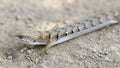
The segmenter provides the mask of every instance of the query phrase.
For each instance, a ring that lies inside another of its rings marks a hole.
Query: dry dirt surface
[[[120,24],[116,25],[113,25],[97,31],[81,36],[77,38],[61,44],[59,44],[55,46],[48,50],[47,54],[43,55],[45,56],[40,56],[36,59],[32,59],[32,60],[27,57],[24,55],[34,53],[42,47],[33,48],[35,49],[30,49],[24,46],[26,44],[24,44],[14,37],[13,35],[18,32],[33,30],[40,31],[46,31],[51,29],[57,25],[62,26],[69,24],[78,22],[83,19],[88,18],[91,16],[96,15],[101,12],[106,11],[117,9],[120,9],[120,0],[0,0],[0,68],[120,68]]]

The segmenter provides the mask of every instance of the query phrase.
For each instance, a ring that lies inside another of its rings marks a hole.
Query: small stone
[[[38,62],[40,60],[37,58],[36,57],[35,62]]]
[[[97,52],[96,49],[92,49],[92,52],[95,53]]]
[[[110,57],[108,57],[103,58],[107,61],[111,60],[108,58]]]
[[[29,54],[33,52],[33,49],[29,49],[31,50],[27,50],[27,54],[28,52]]]
[[[93,39],[91,38],[88,39],[92,42],[93,42]]]
[[[22,49],[21,48],[20,52],[23,52],[27,50],[27,47],[26,47]]]
[[[115,33],[117,31],[113,30],[112,29],[112,33]]]
[[[108,55],[108,52],[104,52],[106,53],[103,53],[103,55]]]
[[[32,18],[30,17],[26,18],[30,21],[32,21]]]
[[[7,58],[8,60],[12,60],[14,58],[12,56],[8,56]]]
[[[102,44],[102,42],[100,41],[98,42],[96,43],[98,44]]]
[[[21,16],[17,16],[16,15],[15,20],[17,20],[17,21],[21,19]]]
[[[24,52],[23,48],[21,51],[20,49],[20,52]]]
[[[102,55],[101,54],[97,55],[101,58],[102,58]]]

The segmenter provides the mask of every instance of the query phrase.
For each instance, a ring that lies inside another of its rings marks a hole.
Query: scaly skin
[[[39,56],[40,55],[44,54],[48,49],[55,45],[69,40],[77,37],[81,35],[86,34],[91,32],[102,28],[109,25],[115,24],[119,22],[120,22],[120,10],[115,10],[117,11],[111,11],[107,13],[103,13],[97,16],[91,17],[90,19],[86,19],[75,24],[64,26],[66,27],[61,28],[57,28],[53,30],[48,32],[43,32],[40,36],[38,32],[37,36],[38,34],[38,37],[34,37],[34,35],[30,36],[31,35],[19,34],[18,33],[17,37],[24,42],[26,43],[24,44],[29,44],[34,46],[35,45],[46,45],[45,49],[44,47],[41,51],[39,51],[33,56],[31,57],[35,57],[35,58]]]

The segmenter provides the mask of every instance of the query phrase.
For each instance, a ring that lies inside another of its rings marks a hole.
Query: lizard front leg
[[[33,55],[34,54],[31,55],[27,55],[31,58],[36,58],[40,55],[43,55],[54,45],[55,41],[52,41],[46,45],[42,50],[36,51],[38,52]]]

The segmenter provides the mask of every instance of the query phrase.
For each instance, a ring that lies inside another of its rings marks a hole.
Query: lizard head
[[[41,34],[41,33],[33,29],[27,29],[29,30],[23,29],[25,30],[20,31],[22,30],[16,31],[17,32],[13,35],[16,37],[17,37],[17,39],[21,41],[23,43],[27,45],[33,46],[38,45],[46,45],[47,43],[48,42],[42,39],[43,38],[39,39],[39,37]]]
[[[46,45],[48,43],[41,41],[40,41],[36,39],[34,39],[28,36],[22,35],[16,35],[18,39],[22,41],[24,43],[30,45]]]

